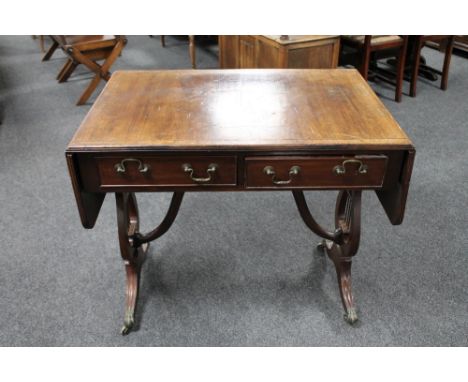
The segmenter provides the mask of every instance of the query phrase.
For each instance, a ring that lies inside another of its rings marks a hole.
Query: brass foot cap
[[[134,324],[133,316],[131,317],[127,317],[124,321],[124,325],[121,330],[121,334],[124,335],[128,335],[131,330]]]
[[[352,325],[356,323],[358,321],[358,317],[355,309],[353,308],[352,308],[348,310],[348,311],[344,316],[345,321]]]
[[[317,249],[321,250],[325,250],[326,246],[326,241],[325,239],[323,240],[317,244]]]

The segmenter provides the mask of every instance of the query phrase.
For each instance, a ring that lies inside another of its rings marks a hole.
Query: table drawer
[[[206,187],[215,186],[236,185],[237,173],[236,156],[207,156],[203,157],[189,156],[150,156],[131,154],[127,156],[109,156],[96,158],[101,185],[102,189],[118,186],[183,186]]]
[[[378,188],[382,186],[387,164],[387,157],[383,155],[363,155],[361,156],[313,156],[306,157],[302,156],[292,157],[246,157],[245,162],[246,188],[315,188],[319,189],[342,188]]]

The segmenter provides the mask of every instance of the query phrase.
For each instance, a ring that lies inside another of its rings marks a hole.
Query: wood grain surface
[[[366,149],[384,148],[397,149],[412,148],[411,141],[358,72],[352,69],[336,69],[326,70],[302,69],[296,70],[251,70],[153,71],[120,71],[115,72],[69,145],[68,150],[73,151],[100,149],[158,149],[162,150],[211,149],[233,149],[237,150],[268,149],[317,149],[351,148]]]

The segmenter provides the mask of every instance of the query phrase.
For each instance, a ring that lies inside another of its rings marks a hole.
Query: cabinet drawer
[[[130,154],[123,156],[115,156],[97,157],[96,160],[102,189],[118,186],[162,186],[184,186],[205,187],[227,185],[236,185],[237,173],[236,156],[211,156],[207,157],[181,156],[151,156]]]
[[[306,157],[247,157],[245,160],[246,188],[309,188],[313,189],[354,188],[381,188],[385,174],[387,162],[387,157],[383,155],[365,155],[361,156],[328,156]]]

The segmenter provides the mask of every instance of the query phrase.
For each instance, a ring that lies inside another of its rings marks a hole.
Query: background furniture
[[[356,70],[284,70],[266,69],[259,71],[189,70],[116,72],[68,146],[66,156],[77,204],[83,226],[93,228],[106,193],[116,193],[119,244],[127,275],[126,311],[122,333],[127,334],[133,325],[141,269],[149,243],[163,235],[175,220],[185,192],[216,191],[292,191],[300,215],[309,229],[325,240],[320,244],[335,265],[346,321],[356,323],[357,316],[351,289],[351,262],[359,247],[361,191],[374,189],[392,225],[402,223],[415,152],[412,143]],[[140,233],[136,192],[160,192],[174,192],[168,212],[160,225],[148,233]],[[319,225],[311,215],[302,190],[339,190],[336,206],[334,229],[328,230]]]
[[[287,36],[273,35],[219,35],[219,60],[220,68],[333,68],[337,67],[339,54],[339,47],[340,41],[338,36],[296,35]]]
[[[364,79],[368,80],[370,69],[373,75],[383,81],[393,84],[395,87],[395,101],[401,102],[402,94],[402,88],[404,76],[405,60],[408,41],[408,36],[388,35],[373,36],[369,35],[350,35],[341,37],[342,48],[349,47],[357,51],[358,61],[356,65]],[[393,52],[397,59],[396,78],[394,80],[389,77],[389,71],[379,70],[376,59],[373,67],[371,67],[371,59],[373,53],[379,53],[384,51]]]
[[[195,44],[195,35],[188,35],[189,41],[189,52],[191,63],[192,68],[195,69],[196,67],[196,63]],[[164,47],[166,46],[165,41],[165,35],[161,35],[160,37],[162,46]]]
[[[52,45],[43,58],[43,62],[48,60],[59,47],[67,55],[68,59],[57,76],[58,82],[65,82],[70,76],[79,64],[86,66],[90,71],[96,73],[94,77],[79,99],[76,105],[82,105],[87,101],[98,85],[101,79],[109,80],[110,76],[110,68],[121,52],[127,41],[124,36],[106,35],[51,35]],[[101,64],[96,63],[101,60],[105,61]]]
[[[430,41],[439,43],[444,42],[445,44],[445,54],[442,72],[425,64],[424,65],[424,70],[440,75],[441,75],[441,79],[440,88],[443,90],[447,90],[449,69],[454,41],[454,36],[444,35],[422,35],[420,36],[415,36],[415,41],[413,47],[412,58],[413,58],[411,75],[410,86],[410,96],[415,98],[418,76],[418,74],[423,64],[421,64],[421,50],[426,42]]]
[[[45,36],[43,35],[32,35],[32,37],[35,41],[37,39],[39,40],[39,44],[41,52],[44,53],[45,53]]]
[[[468,57],[468,35],[454,35],[453,50],[453,54],[458,54],[465,57]],[[438,51],[444,52],[446,48],[448,41],[446,40],[437,40],[433,41],[429,40],[424,45],[440,50]]]

